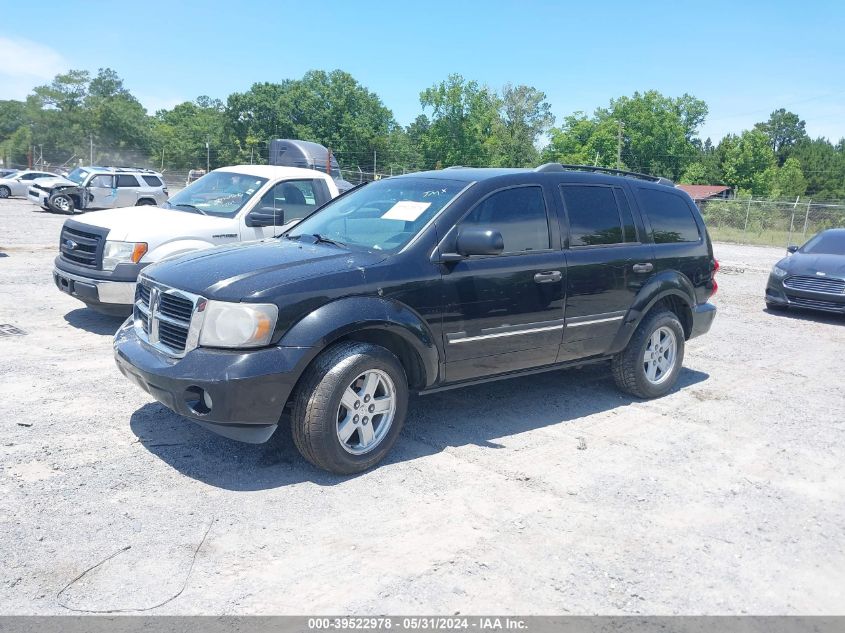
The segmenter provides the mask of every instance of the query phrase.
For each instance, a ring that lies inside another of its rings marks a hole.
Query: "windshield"
[[[232,172],[216,171],[208,174],[193,182],[184,189],[171,197],[166,206],[173,209],[199,213],[220,217],[233,217],[256,193],[266,183],[268,179]]]
[[[845,231],[826,231],[817,235],[807,242],[800,250],[801,253],[823,255],[845,255]]]
[[[402,177],[377,181],[343,196],[301,222],[287,232],[286,236],[292,238],[317,235],[346,246],[389,252],[397,251],[407,243],[441,210],[466,186],[465,182],[440,179]]]
[[[81,184],[89,174],[90,172],[81,168],[76,168],[67,175],[66,178],[71,181],[77,184]]]

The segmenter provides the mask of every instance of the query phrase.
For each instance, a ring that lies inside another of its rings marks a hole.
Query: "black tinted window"
[[[659,243],[694,242],[700,239],[698,228],[689,205],[683,197],[677,194],[650,189],[640,188],[639,193],[646,214],[650,220],[654,242]]]
[[[817,235],[807,242],[799,251],[803,253],[816,254],[845,255],[845,232],[837,231],[827,231]]]
[[[313,180],[303,180],[301,181],[287,181],[279,183],[264,195],[259,204],[260,209],[265,213],[270,212],[278,213],[278,217],[275,223],[279,225],[289,222],[294,219],[300,219],[312,213],[318,207],[318,202]]]
[[[158,177],[154,176],[143,176],[143,180],[145,181],[147,185],[154,187],[158,187],[162,185],[161,181]]]
[[[128,175],[117,175],[117,187],[137,187],[138,183],[134,176]]]
[[[587,246],[622,243],[624,240],[619,211],[613,189],[609,187],[593,186],[562,186],[561,190],[563,195],[570,228],[570,246]]]
[[[462,225],[470,224],[501,231],[504,243],[504,252],[509,253],[528,251],[545,250],[550,249],[550,244],[547,215],[541,187],[518,187],[493,194],[476,207],[463,221]]]

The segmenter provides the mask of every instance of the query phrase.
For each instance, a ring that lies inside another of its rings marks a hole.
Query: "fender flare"
[[[435,337],[422,317],[409,306],[394,300],[368,296],[358,296],[339,299],[322,306],[294,324],[283,334],[277,345],[287,347],[312,348],[310,352],[302,359],[300,373],[321,352],[334,342],[343,337],[360,333],[385,332],[401,338],[417,356],[423,373],[420,381],[423,388],[430,386],[437,380],[439,374],[440,356]]]
[[[664,271],[654,276],[647,281],[637,294],[623,321],[623,325],[618,332],[610,348],[610,353],[615,354],[625,349],[631,337],[645,316],[658,302],[669,297],[677,298],[691,311],[695,304],[695,293],[693,285],[685,275],[674,271]]]

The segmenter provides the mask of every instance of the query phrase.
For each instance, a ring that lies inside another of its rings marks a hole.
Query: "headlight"
[[[278,314],[278,308],[272,304],[235,303],[215,301],[208,301],[205,311],[205,315],[200,336],[200,346],[233,348],[256,347],[267,345],[272,337]]]
[[[772,270],[772,274],[777,278],[784,278],[789,273],[785,270],[775,265]]]
[[[104,249],[103,260],[103,270],[114,270],[117,264],[122,263],[138,263],[147,251],[148,246],[147,243],[136,243],[117,241],[106,241]]]

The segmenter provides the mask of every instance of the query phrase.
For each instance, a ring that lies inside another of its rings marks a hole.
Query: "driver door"
[[[117,193],[114,181],[114,176],[109,174],[100,174],[93,176],[86,188],[93,199],[86,205],[86,208],[102,209],[116,207],[116,199]]]
[[[295,221],[307,216],[327,201],[326,188],[321,181],[309,179],[283,181],[274,185],[245,216],[241,229],[242,240],[257,240],[272,237],[279,234]]]

